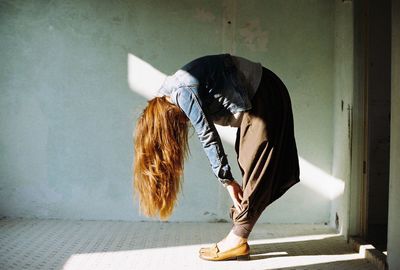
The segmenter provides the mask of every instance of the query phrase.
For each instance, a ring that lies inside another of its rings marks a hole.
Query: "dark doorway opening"
[[[387,250],[388,207],[389,185],[390,141],[391,82],[391,1],[379,1],[365,0],[365,1],[354,1],[355,35],[355,51],[356,58],[356,65],[358,76],[355,80],[362,80],[364,101],[364,146],[363,187],[361,214],[362,237],[381,251]]]

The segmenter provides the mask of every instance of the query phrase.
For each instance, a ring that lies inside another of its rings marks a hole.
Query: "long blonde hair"
[[[159,216],[163,220],[168,219],[172,213],[177,200],[178,195],[181,189],[183,178],[184,161],[187,156],[189,150],[188,145],[188,131],[189,123],[188,119],[182,110],[177,106],[167,101],[165,96],[161,97],[157,97],[149,101],[147,106],[139,118],[136,127],[134,135],[134,156],[133,173],[134,191],[139,194],[139,204],[141,212],[145,215],[150,217]]]

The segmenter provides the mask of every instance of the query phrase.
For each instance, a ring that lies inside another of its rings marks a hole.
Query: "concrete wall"
[[[388,232],[388,265],[390,270],[400,269],[400,216],[400,163],[400,90],[400,1],[393,0],[392,3],[392,76],[391,116],[390,167],[389,205]]]
[[[335,16],[334,23],[335,27],[334,50],[334,97],[333,108],[334,124],[332,175],[339,181],[343,182],[345,188],[343,193],[342,193],[332,201],[331,220],[331,224],[336,226],[339,231],[346,235],[348,228],[348,216],[350,192],[350,178],[352,119],[353,97],[353,22],[353,6],[351,1],[345,2],[338,0],[335,3]]]
[[[330,222],[331,203],[339,194],[331,194],[329,183],[337,183],[331,179],[333,155],[333,106],[337,109],[339,96],[334,98],[334,81],[338,82],[341,75],[334,77],[334,17],[334,3],[330,1],[303,0],[281,1],[246,1],[245,5],[235,1],[119,1],[115,3],[85,0],[49,1],[0,1],[0,57],[3,64],[0,68],[0,215],[7,216],[54,218],[110,219],[142,220],[131,192],[132,132],[136,118],[146,103],[146,98],[129,88],[127,58],[130,53],[150,64],[163,73],[170,74],[186,62],[201,55],[228,52],[259,61],[277,73],[287,85],[291,95],[295,117],[295,131],[302,164],[302,181],[268,209],[261,219],[265,222],[314,223]],[[213,221],[228,218],[229,197],[214,177],[198,140],[193,136],[190,141],[192,155],[187,162],[182,196],[171,221]],[[233,147],[225,142],[226,147],[235,175],[239,178]]]

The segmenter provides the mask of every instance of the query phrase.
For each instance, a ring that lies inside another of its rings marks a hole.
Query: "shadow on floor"
[[[279,268],[275,268],[280,270],[376,270],[375,266],[370,263],[364,259],[355,259],[351,260],[337,262],[321,263],[309,265]],[[275,269],[273,268],[266,268],[262,269],[264,270],[268,270]]]
[[[352,253],[351,248],[346,245],[342,236],[334,236],[321,239],[317,240],[295,241],[280,243],[252,244],[250,245],[251,251],[251,259],[263,259],[284,256],[296,256],[319,255],[334,255],[347,254]]]

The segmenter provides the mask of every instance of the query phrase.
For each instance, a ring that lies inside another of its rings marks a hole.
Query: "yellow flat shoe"
[[[217,243],[214,244],[209,247],[206,247],[200,248],[199,252],[200,256],[201,254],[207,252],[211,252],[211,250],[213,250],[217,244]],[[225,239],[226,238],[222,239],[225,240]]]
[[[218,243],[214,244],[210,247],[200,248],[199,253],[202,254],[202,253],[210,251],[210,250],[215,248],[215,244],[216,246],[217,244]],[[225,236],[225,238],[220,241],[224,241],[226,238]]]
[[[243,243],[229,250],[222,252],[219,251],[217,244],[212,245],[210,248],[204,248],[200,249],[200,252],[199,257],[202,259],[212,261],[234,260],[249,260],[250,258],[250,248],[248,244],[247,243]]]

